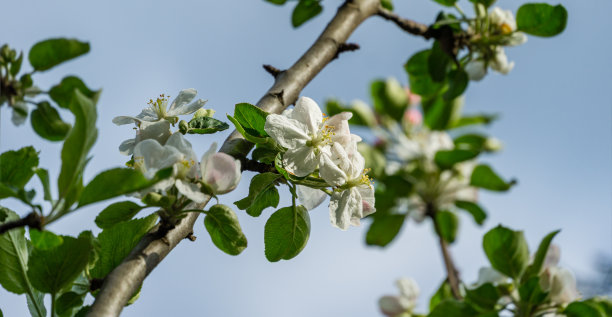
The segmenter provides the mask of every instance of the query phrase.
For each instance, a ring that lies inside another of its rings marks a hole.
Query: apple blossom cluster
[[[477,18],[470,23],[468,30],[471,35],[471,50],[472,54],[469,61],[465,66],[465,70],[471,80],[478,81],[485,77],[488,68],[503,74],[507,74],[514,68],[514,62],[509,62],[504,50],[504,46],[517,46],[527,42],[527,36],[522,32],[517,30],[517,24],[512,12],[495,6],[490,12],[481,4],[477,4],[476,9]]]
[[[316,102],[307,97],[300,97],[294,108],[286,110],[281,115],[273,114],[267,115],[264,129],[269,136],[286,150],[282,154],[282,163],[287,172],[297,177],[315,176],[323,179],[332,189],[329,207],[331,224],[345,231],[351,225],[356,226],[360,224],[360,219],[375,212],[374,201],[374,188],[365,168],[365,159],[357,150],[357,145],[362,139],[358,136],[350,133],[348,121],[353,115],[349,112],[343,112],[328,118],[324,116]],[[300,202],[308,209],[314,208],[323,202],[326,197],[326,192],[320,189],[299,185],[297,192]]]
[[[201,99],[191,102],[198,92],[194,89],[183,89],[168,107],[169,96],[161,95],[155,100],[150,99],[148,108],[143,109],[138,116],[120,116],[113,119],[114,124],[120,125],[132,123],[136,124],[136,138],[124,141],[119,148],[121,153],[133,156],[131,165],[137,170],[141,171],[146,178],[153,179],[161,169],[172,168],[172,175],[135,195],[142,198],[149,193],[155,193],[163,195],[170,195],[176,191],[185,199],[198,203],[206,202],[206,195],[216,195],[226,193],[234,189],[238,185],[241,175],[241,163],[229,155],[216,152],[217,146],[214,142],[199,162],[190,142],[186,140],[181,132],[171,132],[171,126],[178,122],[178,116],[196,113],[196,117],[203,114],[208,115],[214,113],[209,110],[200,111],[205,102]]]
[[[380,298],[378,303],[381,311],[385,316],[392,317],[410,317],[414,308],[416,307],[417,300],[420,294],[420,290],[418,284],[411,278],[399,278],[395,284],[398,288],[400,292],[399,295],[387,295]]]

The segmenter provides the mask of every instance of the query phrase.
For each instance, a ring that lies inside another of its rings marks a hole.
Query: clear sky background
[[[481,201],[490,216],[483,227],[476,227],[471,220],[463,216],[460,236],[452,251],[465,282],[475,281],[478,268],[487,262],[480,245],[483,233],[500,223],[524,231],[533,251],[546,233],[561,227],[562,231],[554,241],[562,246],[562,264],[582,277],[592,276],[595,257],[600,254],[612,255],[612,66],[610,37],[612,2],[605,0],[582,1],[564,0],[570,16],[566,32],[552,39],[529,37],[528,44],[506,50],[516,66],[509,76],[490,74],[483,82],[470,85],[464,109],[466,113],[500,113],[502,118],[487,130],[505,143],[503,152],[483,158],[504,176],[517,178],[520,183],[507,194],[481,194]],[[212,1],[85,1],[71,0],[57,1],[23,0],[3,2],[0,41],[26,51],[37,41],[51,37],[74,37],[91,42],[91,53],[35,77],[37,84],[46,89],[68,74],[77,74],[92,88],[104,88],[98,106],[100,134],[84,177],[90,180],[98,171],[123,165],[128,158],[118,153],[117,146],[125,139],[134,137],[132,127],[112,125],[111,120],[116,115],[136,115],[149,99],[163,92],[175,97],[180,89],[194,87],[223,120],[238,102],[256,103],[273,82],[260,66],[265,63],[286,69],[309,47],[333,15],[342,1],[326,0],[324,13],[295,31],[289,24],[292,6],[277,7],[260,0]],[[263,229],[271,208],[259,219],[237,212],[250,246],[236,258],[214,248],[200,218],[195,228],[196,242],[183,241],[146,279],[139,301],[124,310],[124,316],[378,316],[377,300],[381,295],[397,293],[393,281],[400,276],[413,276],[422,288],[421,308],[426,307],[429,298],[444,277],[443,264],[429,223],[405,226],[397,240],[385,249],[366,247],[363,241],[367,225],[344,232],[330,226],[327,205],[311,211],[312,231],[308,245],[300,255],[292,260],[269,264],[264,256]],[[403,32],[376,16],[360,26],[350,40],[361,45],[360,51],[343,54],[310,83],[302,93],[323,104],[328,97],[369,100],[369,82],[376,78],[397,77],[403,83],[408,82],[402,66],[410,55],[432,44]],[[51,169],[52,179],[58,175],[60,146],[38,138],[28,126],[13,127],[7,107],[1,108],[0,144],[1,152],[32,144],[41,152],[41,166]],[[92,220],[106,204],[98,204],[63,219],[49,228],[57,233],[76,234],[82,229],[98,230]],[[430,24],[441,7],[429,0],[395,0],[398,14]],[[0,289],[0,307],[8,317],[27,315],[26,299]],[[190,137],[197,155],[202,155],[212,141],[222,142],[230,131],[215,135]],[[247,194],[251,173],[246,173],[237,191],[221,197],[221,202],[230,205]],[[522,1],[500,0],[497,5],[516,11]],[[2,201],[22,214],[27,211],[16,202]],[[459,3],[470,12],[469,3],[464,0]],[[290,204],[285,195],[279,207]]]

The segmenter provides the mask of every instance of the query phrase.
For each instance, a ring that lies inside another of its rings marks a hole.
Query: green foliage
[[[447,280],[444,280],[436,292],[431,298],[429,304],[429,311],[433,311],[436,306],[442,302],[453,298],[452,291],[451,287]]]
[[[527,244],[522,231],[514,231],[500,225],[486,233],[483,239],[483,248],[493,268],[506,275],[515,279],[521,276],[529,261],[529,252]]]
[[[480,115],[467,116],[463,116],[449,126],[449,128],[457,128],[472,125],[487,125],[496,119],[497,119],[497,115],[480,114]]]
[[[344,112],[351,112],[353,115],[351,119],[347,122],[351,125],[369,126],[373,128],[376,124],[376,120],[372,111],[369,107],[365,107],[349,106],[343,105],[340,101],[333,99],[326,101],[326,112],[330,117],[339,113]]]
[[[95,222],[98,227],[102,229],[106,229],[111,227],[119,223],[127,221],[131,219],[139,212],[145,207],[130,201],[122,201],[111,204],[107,207],[96,217]]]
[[[609,316],[602,307],[591,301],[583,301],[581,302],[574,302],[567,306],[563,313],[568,317],[605,317]]]
[[[95,125],[97,117],[95,104],[78,90],[75,90],[69,107],[71,111],[75,116],[75,123],[64,143],[61,154],[62,164],[58,180],[59,197],[67,197],[71,191],[74,193],[82,182],[82,173],[87,161],[87,156],[89,151],[95,142],[97,137],[97,129]],[[65,206],[66,209],[71,206]]]
[[[17,189],[23,188],[29,181],[35,173],[35,168],[38,166],[39,162],[38,154],[34,148],[30,146],[24,147],[16,151],[9,151],[5,152],[0,155],[0,182],[4,185],[13,187]],[[0,192],[0,198],[4,198],[3,197]]]
[[[473,170],[470,181],[470,185],[477,187],[486,189],[494,191],[506,191],[514,185],[515,181],[506,182],[494,172],[490,166],[483,164],[479,165]]]
[[[458,69],[456,70],[452,70],[449,72],[447,77],[448,81],[448,88],[443,96],[444,100],[450,101],[462,95],[467,88],[469,82],[469,78],[467,73],[462,69]]]
[[[444,52],[440,46],[440,42],[436,40],[433,46],[427,59],[427,66],[431,79],[435,82],[444,82],[448,71],[452,62],[451,57],[445,52]],[[440,3],[448,2],[451,7],[455,1],[453,0],[433,0]]]
[[[99,258],[94,267],[90,272],[92,278],[103,278],[125,259],[140,240],[155,224],[158,218],[157,214],[153,214],[145,218],[139,218],[128,221],[118,223],[112,227],[104,229],[98,236],[100,247]]]
[[[64,139],[72,126],[68,123],[64,122],[61,118],[57,110],[51,106],[48,102],[40,102],[35,110],[31,114],[31,123],[34,130],[41,137],[50,141],[60,141]]]
[[[95,103],[97,103],[101,90],[94,91],[87,87],[83,81],[79,78],[75,76],[67,76],[58,84],[52,87],[49,91],[49,95],[51,99],[61,107],[64,108],[69,109],[71,100],[72,100],[75,89],[79,90],[83,95],[91,99]]]
[[[89,43],[79,41],[75,39],[56,38],[42,41],[35,44],[30,50],[28,56],[30,63],[35,70],[42,71],[47,70],[59,64],[89,52],[90,48]]]
[[[474,220],[478,225],[482,225],[487,216],[486,212],[477,204],[473,202],[467,201],[457,200],[459,201],[455,201],[455,205],[459,208],[464,210],[471,214]]]
[[[521,6],[518,11],[516,16],[518,30],[535,36],[548,37],[554,36],[560,34],[565,28],[567,24],[568,14],[566,9],[561,4],[554,6],[544,3],[529,3]]]
[[[265,144],[271,142],[272,139],[268,137],[259,137],[248,133],[239,121],[233,117],[229,115],[227,115],[228,119],[233,123],[236,129],[247,141],[258,144]]]
[[[253,105],[246,103],[240,103],[235,105],[234,117],[242,126],[247,133],[254,136],[259,137],[264,137],[268,136],[264,129],[266,120],[268,113]]]
[[[414,54],[404,65],[405,69],[409,76],[409,80],[410,88],[412,92],[425,97],[434,95],[443,88],[443,83],[439,83],[434,81],[429,70],[429,57],[433,52],[430,50],[424,50]]]
[[[472,150],[458,149],[451,150],[442,150],[437,152],[434,159],[437,165],[442,169],[447,169],[452,168],[455,164],[473,159],[479,155],[479,151]]]
[[[482,4],[486,7],[488,8],[489,7],[494,3],[497,1],[495,0],[469,0],[474,3],[478,3]]]
[[[519,295],[521,301],[520,306],[523,311],[530,311],[534,308],[541,304],[547,299],[548,293],[542,290],[540,283],[540,278],[536,276],[524,280],[522,284],[521,283],[518,289]]]
[[[42,232],[36,229],[30,229],[30,237],[32,244],[36,249],[43,250],[47,250],[52,249],[59,246],[63,243],[63,237],[55,234],[51,232],[46,230],[42,231]]]
[[[385,81],[381,80],[376,80],[372,82],[370,90],[374,106],[375,111],[380,114],[385,114],[393,118],[401,118],[408,105],[408,101],[405,90],[401,86],[395,79],[390,79]]]
[[[33,249],[28,266],[28,276],[34,287],[43,292],[52,294],[57,293],[72,283],[86,267],[89,262],[89,257],[93,247],[91,239],[85,236],[75,238],[67,236],[63,236],[63,243],[55,248],[45,250]]]
[[[499,291],[492,283],[486,283],[476,288],[472,289],[466,289],[465,301],[473,306],[478,308],[482,311],[489,311],[494,310],[496,304],[502,295]]]
[[[172,174],[172,167],[160,170],[156,173],[154,178],[150,180],[145,177],[140,171],[129,168],[116,168],[105,171],[95,176],[93,180],[84,188],[79,200],[79,207],[96,202],[127,194],[148,188],[158,182],[171,176]]]
[[[430,312],[429,317],[446,317],[450,316],[457,317],[473,317],[478,315],[476,311],[472,307],[466,303],[450,299],[448,299],[441,302]]]
[[[181,133],[186,134],[209,134],[214,133],[228,129],[229,125],[226,123],[211,117],[196,117],[191,119],[187,125],[187,129],[181,131]]]
[[[551,243],[553,239],[561,230],[557,230],[550,233],[542,239],[538,248],[534,256],[533,262],[528,267],[523,278],[528,278],[532,276],[537,276],[541,271],[548,251]]]
[[[247,213],[252,216],[257,217],[262,213],[263,209],[270,207],[277,207],[280,199],[278,192],[276,188],[276,184],[282,176],[275,173],[261,173],[252,178],[249,188],[249,195],[246,197],[234,203],[239,209],[244,210],[246,209]]]
[[[321,13],[323,8],[320,4],[320,0],[300,0],[296,6],[293,11],[291,19],[292,24],[295,29],[300,26],[304,23]]]
[[[206,213],[204,224],[213,242],[219,249],[228,254],[233,255],[239,255],[247,246],[247,238],[243,233],[239,223],[238,218],[232,209],[226,205],[216,204],[209,209]]]
[[[74,308],[82,306],[84,300],[83,295],[70,291],[63,294],[56,299],[55,313],[56,313],[60,316],[72,316],[70,314]]]
[[[463,105],[463,101],[462,97],[451,100],[445,100],[443,97],[438,96],[431,98],[422,100],[422,106],[424,113],[424,121],[425,125],[434,130],[444,130],[453,125],[460,110]]]
[[[402,214],[387,214],[383,215],[374,216],[373,221],[368,230],[366,236],[366,244],[384,247],[390,243],[396,237],[403,225],[406,215]]]
[[[280,5],[286,4],[287,0],[264,0],[273,4]]]
[[[282,259],[288,260],[298,255],[304,248],[308,240],[310,232],[310,219],[307,210],[302,206],[291,206],[282,208],[272,214],[266,223],[264,232],[265,254],[266,258],[271,262],[276,262]]]
[[[392,1],[393,0],[381,0],[381,6],[386,9],[392,11],[394,8]]]
[[[442,210],[444,211],[438,211],[435,216],[435,221],[437,225],[437,231],[441,238],[442,238],[447,242],[452,244],[455,240],[459,225],[459,220],[456,214],[452,212]]]
[[[26,274],[29,254],[26,240],[24,236],[25,232],[25,228],[17,228],[0,235],[0,284],[8,291],[18,294],[22,294],[26,292],[31,288],[30,283]],[[0,207],[3,212],[7,215],[2,223],[16,220],[20,217],[13,211],[3,207]]]

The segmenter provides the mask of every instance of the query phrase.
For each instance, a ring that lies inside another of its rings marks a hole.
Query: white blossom
[[[419,159],[429,162],[427,168],[435,168],[431,165],[436,153],[441,150],[449,150],[454,148],[454,144],[452,139],[446,132],[438,131],[421,130],[413,134],[409,137],[405,136],[402,132],[398,131],[395,135],[396,143],[392,146],[391,151],[401,159],[407,161]]]
[[[147,139],[137,144],[134,149],[134,168],[141,171],[147,179],[152,179],[159,170],[170,167],[174,169],[171,177],[155,184],[152,188],[145,190],[141,193],[143,195],[151,191],[162,192],[166,191],[176,184],[179,192],[189,198],[191,192],[185,190],[185,183],[197,178],[199,174],[197,160],[189,142],[183,138],[182,133],[175,133],[170,136],[165,145],[162,145],[157,141],[153,139]]]
[[[303,96],[297,101],[294,109],[286,111],[281,115],[273,114],[268,115],[266,121],[264,129],[276,142],[287,149],[283,156],[283,162],[287,171],[299,177],[306,176],[314,171],[318,164],[321,153],[329,151],[329,147],[334,141],[344,145],[351,141],[351,137],[347,121],[353,116],[348,111],[333,116],[325,120],[319,106],[311,99]]]
[[[17,101],[12,106],[13,108],[11,120],[13,124],[17,126],[21,125],[26,121],[28,112],[28,108],[27,104],[23,101]]]
[[[119,147],[120,153],[126,155],[132,155],[135,145],[144,140],[151,139],[158,141],[161,145],[165,144],[168,139],[172,133],[170,129],[170,122],[163,120],[159,121],[153,122],[144,121],[140,122],[135,122],[136,126],[136,137],[132,139],[124,140]]]
[[[484,61],[479,59],[475,59],[470,61],[465,65],[464,69],[468,75],[468,78],[473,81],[478,81],[482,80],[485,76],[487,72],[486,65]]]
[[[345,231],[350,225],[356,226],[360,225],[360,219],[375,212],[374,199],[374,189],[369,178],[366,174],[367,170],[364,170],[365,160],[361,154],[356,150],[356,145],[349,145],[347,151],[340,143],[334,143],[329,154],[327,153],[321,155],[320,170],[321,177],[329,184],[335,187],[330,202],[330,218],[332,225]]]
[[[178,96],[172,101],[168,108],[168,102],[169,96],[161,95],[155,100],[151,99],[148,104],[149,106],[141,111],[141,113],[134,117],[130,116],[118,116],[113,119],[113,123],[119,125],[128,124],[134,122],[141,122],[146,121],[153,122],[165,119],[173,123],[177,121],[179,115],[187,115],[195,112],[203,106],[207,102],[201,99],[191,102],[198,93],[195,89],[189,88],[180,91]]]
[[[494,70],[503,74],[508,74],[514,67],[514,62],[509,62],[503,47],[499,46],[495,50],[493,58],[490,60],[489,67]]]
[[[237,186],[241,178],[241,163],[240,161],[225,153],[216,152],[217,144],[213,143],[207,152],[202,156],[200,168],[202,173],[202,181],[210,187],[214,194],[224,194],[234,190]]]
[[[420,291],[417,283],[411,278],[401,278],[396,281],[396,285],[400,291],[400,296],[389,296],[391,295],[383,296],[379,301],[379,305],[381,312],[387,316],[392,317],[400,316],[405,313],[412,311],[415,307]]]
[[[497,31],[503,35],[507,35],[502,39],[502,44],[508,46],[514,46],[524,44],[527,40],[527,36],[523,32],[517,31],[517,24],[512,11],[508,10],[504,10],[498,7],[494,7],[491,11],[489,15],[489,19],[491,23],[497,30]]]
[[[550,300],[555,304],[564,305],[574,301],[580,297],[580,295],[577,289],[575,277],[572,272],[564,268],[558,266],[560,258],[560,250],[558,246],[551,244],[547,252],[543,265],[543,269],[540,275],[540,286],[544,291],[548,291]]]

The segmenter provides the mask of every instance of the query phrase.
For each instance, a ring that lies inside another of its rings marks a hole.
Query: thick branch
[[[0,235],[12,229],[23,227],[28,227],[37,229],[42,231],[43,220],[39,214],[35,212],[31,212],[31,213],[24,217],[16,220],[7,222],[1,225],[0,226]]]
[[[259,101],[257,105],[264,110],[271,113],[280,113],[289,105],[295,102],[302,90],[337,54],[340,44],[345,42],[353,31],[367,18],[375,14],[379,4],[379,0],[348,0],[341,6],[333,19],[308,51],[290,68],[286,71],[278,74],[273,85]],[[105,278],[104,283],[88,315],[98,317],[105,316],[118,316],[127,302],[142,284],[146,277],[178,243],[187,237],[193,230],[193,226],[200,213],[190,213],[163,237],[155,236],[155,229],[141,240],[126,259]],[[234,131],[223,144],[221,151],[237,157],[245,157],[252,147],[238,132]],[[203,209],[206,203],[195,206],[187,206],[188,209]]]

